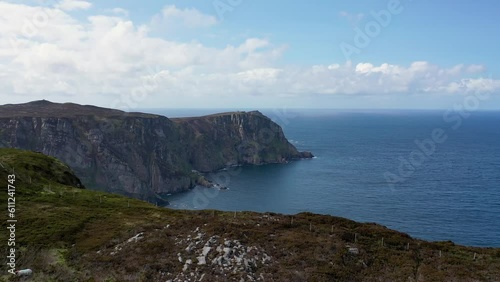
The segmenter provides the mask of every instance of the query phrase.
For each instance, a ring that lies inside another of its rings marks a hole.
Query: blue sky
[[[135,1],[34,0],[30,1],[0,1],[4,15],[0,17],[0,84],[5,90],[0,98],[8,103],[24,102],[41,98],[128,109],[158,107],[270,108],[279,107],[336,108],[397,108],[446,109],[488,92],[487,98],[479,100],[481,109],[500,109],[499,23],[500,3],[496,1],[428,1],[424,0],[312,1],[217,0],[203,1],[150,1],[146,3]],[[36,28],[29,34],[26,21]]]
[[[396,64],[409,64],[415,61],[428,61],[444,66],[452,66],[458,63],[471,64],[491,64],[487,70],[496,73],[500,73],[500,66],[492,61],[497,57],[500,40],[499,25],[500,2],[496,1],[416,0],[401,0],[402,13],[393,17],[391,25],[381,31],[380,36],[374,39],[368,48],[359,55],[353,57],[353,62],[370,62],[377,64],[388,62]],[[230,35],[229,40],[210,40],[205,34],[197,32],[186,36],[175,34],[176,38],[187,40],[197,40],[211,46],[222,47],[229,43],[238,43],[240,33],[248,36],[269,38],[277,44],[288,44],[289,48],[284,57],[287,63],[300,64],[320,64],[345,61],[339,46],[341,42],[352,40],[354,23],[362,28],[363,24],[373,19],[370,13],[385,9],[389,0],[347,1],[290,1],[238,0],[242,3],[235,6],[232,11],[225,12],[223,21],[212,31]],[[173,1],[152,1],[146,4],[131,0],[119,1],[98,1],[100,9],[110,9],[120,7],[130,10],[130,18],[136,22],[146,23],[167,4],[174,5],[179,8],[195,8],[204,13],[218,16],[214,1],[197,1],[193,0]],[[364,14],[360,20],[350,19],[346,16],[341,16],[342,11],[354,16]],[[223,0],[222,3],[231,3]]]

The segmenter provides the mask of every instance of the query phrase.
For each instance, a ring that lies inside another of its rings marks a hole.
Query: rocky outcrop
[[[264,249],[257,246],[248,246],[243,244],[238,240],[233,240],[221,237],[217,235],[209,236],[198,227],[192,232],[193,235],[189,234],[184,238],[175,238],[175,245],[184,248],[184,251],[177,253],[178,262],[183,265],[182,272],[178,273],[171,273],[167,274],[167,281],[187,281],[191,278],[195,281],[203,280],[206,274],[204,272],[210,272],[215,276],[224,277],[233,275],[233,281],[265,281],[263,274],[257,275],[259,269],[273,264],[273,258],[266,253]]]
[[[227,166],[245,164],[283,163],[293,159],[313,156],[307,152],[298,152],[296,148],[287,141],[280,127],[259,112],[233,112],[194,118],[170,119],[162,116],[140,113],[126,113],[121,111],[74,104],[59,104],[46,101],[38,101],[25,104],[0,106],[0,147],[12,147],[37,151],[59,158],[68,164],[88,188],[108,191],[144,199],[154,199],[156,195],[181,191],[191,188],[199,179],[199,175],[192,172],[194,170],[205,172],[213,171]]]

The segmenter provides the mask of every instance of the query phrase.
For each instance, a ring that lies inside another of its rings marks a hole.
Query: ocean
[[[271,212],[290,214],[309,212],[339,216],[362,222],[375,222],[422,239],[436,241],[450,240],[459,244],[488,247],[500,247],[500,112],[470,112],[397,110],[279,110],[260,110],[281,125],[288,140],[300,150],[310,151],[315,155],[314,159],[293,161],[287,164],[276,164],[232,168],[209,175],[214,179],[228,186],[228,190],[196,188],[191,191],[169,196],[170,208]],[[225,111],[220,109],[188,110],[165,110],[148,110],[171,117],[193,116]]]

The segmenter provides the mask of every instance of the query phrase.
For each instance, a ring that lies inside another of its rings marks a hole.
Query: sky
[[[20,0],[0,2],[0,98],[3,104],[45,99],[56,102],[70,102],[130,110],[144,108],[258,108],[409,109],[445,109],[461,106],[470,109],[500,109],[500,30],[500,2],[491,0],[466,1],[446,0],[377,0],[355,1],[312,0],[308,1],[220,0],[135,1],[129,0]]]

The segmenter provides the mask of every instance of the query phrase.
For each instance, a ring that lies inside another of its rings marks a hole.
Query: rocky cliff
[[[196,170],[204,172],[214,171],[230,165],[276,163],[286,162],[292,159],[313,157],[311,153],[299,151],[287,141],[280,127],[260,112],[233,112],[194,118],[172,119],[163,116],[140,113],[128,113],[116,110],[67,103],[59,104],[46,101],[38,101],[30,103],[0,106],[0,147],[11,147],[37,151],[56,157],[68,163],[88,188],[118,193],[143,199],[154,199],[158,194],[182,191],[192,187],[196,180],[191,171]]]
[[[283,163],[292,159],[303,158],[311,158],[312,154],[308,152],[300,152],[286,139],[280,126],[258,111],[250,112],[232,112],[192,118],[172,119],[178,124],[184,140],[188,140],[189,162],[195,169],[205,172],[216,170],[224,167],[241,164]]]

